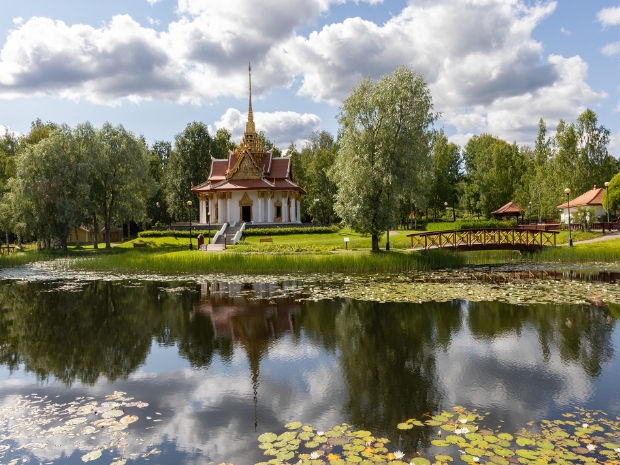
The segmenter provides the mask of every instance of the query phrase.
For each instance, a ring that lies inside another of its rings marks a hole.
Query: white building
[[[605,189],[595,185],[593,189],[575,198],[570,200],[570,205],[571,213],[574,213],[578,207],[590,209],[594,209],[594,216],[590,218],[590,221],[594,222],[598,221],[599,216],[603,221],[607,221],[606,210],[603,205],[603,196]],[[568,223],[568,202],[557,207],[561,212],[561,222]]]
[[[256,131],[253,116],[251,94],[251,74],[248,120],[245,133],[239,146],[234,151],[229,151],[228,159],[224,160],[212,159],[210,171],[207,181],[193,188],[192,192],[199,198],[199,222],[205,225],[208,221],[207,213],[210,212],[210,223],[217,224],[242,222],[261,223],[301,223],[300,203],[305,191],[292,181],[291,157],[273,157],[272,151],[266,152]]]

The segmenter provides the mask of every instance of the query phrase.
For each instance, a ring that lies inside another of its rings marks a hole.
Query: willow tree
[[[395,226],[397,220],[395,207],[401,198],[410,196],[429,167],[432,136],[432,125],[437,116],[433,111],[432,99],[427,85],[422,76],[403,66],[374,82],[369,77],[359,83],[344,102],[338,117],[341,135],[339,152],[330,175],[339,188],[336,196],[335,211],[345,224],[358,232],[371,235],[372,241],[372,251],[379,251],[379,239],[386,230]]]

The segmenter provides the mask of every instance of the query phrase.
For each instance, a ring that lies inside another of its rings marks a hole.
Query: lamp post
[[[386,251],[389,251],[390,249],[390,241],[389,230],[389,226],[388,224],[387,232],[386,247]],[[386,189],[388,206],[388,213],[389,211],[389,203],[391,191],[391,188],[387,188],[389,189]]]
[[[564,191],[567,196],[568,216],[568,223],[569,241],[568,246],[571,247],[573,246],[572,239],[571,225],[570,214],[570,195],[571,189],[567,187]]]
[[[207,213],[208,219],[208,244],[211,244],[210,229],[210,212]]]
[[[529,205],[529,212],[528,221],[528,225],[531,224],[531,215],[532,203],[530,200]]]
[[[193,250],[192,237],[192,230],[191,215],[191,211],[192,201],[190,200],[191,201],[187,201],[188,210],[189,214],[189,229],[190,235],[189,250]]]
[[[608,192],[608,188],[610,184],[610,182],[605,182],[606,194],[606,201],[607,219],[608,224],[610,221],[609,201]]]
[[[316,227],[317,215],[317,203],[318,203],[320,199],[318,198],[314,198],[314,208],[315,212],[314,217],[314,224]]]
[[[447,201],[445,202],[444,203],[445,210],[447,210],[448,206],[448,202]]]

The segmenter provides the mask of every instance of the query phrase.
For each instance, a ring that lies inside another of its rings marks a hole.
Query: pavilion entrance
[[[242,219],[244,222],[248,222],[252,221],[251,206],[242,206]]]

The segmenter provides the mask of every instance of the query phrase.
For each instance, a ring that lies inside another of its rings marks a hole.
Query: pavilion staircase
[[[235,226],[228,226],[225,232],[226,236],[226,241],[228,245],[232,244],[232,240],[241,227],[242,226],[239,225]],[[219,245],[224,245],[225,241],[223,234],[222,236],[218,237],[216,242],[214,242],[214,244]]]

